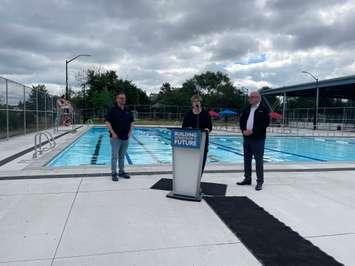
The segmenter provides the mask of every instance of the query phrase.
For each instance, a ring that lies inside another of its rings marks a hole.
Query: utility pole
[[[88,54],[80,54],[68,60],[66,60],[66,87],[65,94],[67,95],[65,95],[67,100],[69,100],[69,94],[68,79],[68,64],[73,61],[79,57],[84,56],[92,56]]]
[[[311,73],[307,71],[302,71],[302,73],[307,74],[312,77],[315,81],[316,95],[315,105],[315,109],[313,121],[313,130],[316,130],[318,125],[318,118],[319,100],[319,81],[318,77],[317,77]]]

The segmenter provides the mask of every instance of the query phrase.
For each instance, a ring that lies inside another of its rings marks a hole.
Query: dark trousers
[[[209,141],[207,136],[205,145],[204,149],[204,153],[203,162],[201,175],[203,174],[207,159],[208,149]]]
[[[203,174],[207,159],[208,150],[209,142],[209,134],[210,133],[206,132],[206,138],[204,150],[203,162],[201,174],[202,177],[202,173]]]
[[[256,164],[256,168],[257,182],[259,182],[263,183],[264,179],[263,166],[263,160],[265,141],[264,139],[254,139],[246,138],[244,137],[243,147],[244,149],[244,175],[245,179],[250,180],[251,180],[252,172],[252,159],[254,155],[254,157]]]

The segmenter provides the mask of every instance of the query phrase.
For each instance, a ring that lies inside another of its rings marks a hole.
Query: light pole
[[[248,88],[245,87],[238,83],[239,84],[235,84],[240,88],[244,95],[244,104],[248,103],[247,102],[247,99],[249,91]]]
[[[92,56],[88,54],[80,54],[74,57],[69,60],[66,60],[66,89],[65,91],[66,95],[66,99],[69,100],[69,95],[68,80],[68,64],[73,61],[79,57],[84,56]]]
[[[313,130],[316,130],[317,128],[318,121],[318,117],[319,99],[319,81],[318,77],[317,77],[311,73],[307,71],[302,71],[302,73],[307,74],[312,77],[315,81],[316,89],[316,99],[315,110],[313,122]]]
[[[240,87],[244,94],[244,104],[248,103],[247,102],[247,99],[249,91],[246,87],[242,86]]]

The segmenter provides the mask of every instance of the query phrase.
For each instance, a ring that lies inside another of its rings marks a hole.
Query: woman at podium
[[[211,118],[208,112],[202,108],[202,98],[198,95],[193,95],[191,98],[192,110],[189,111],[185,113],[182,125],[183,128],[188,128],[205,130],[206,132],[206,139],[204,153],[203,161],[202,172],[203,173],[205,166],[207,157],[208,149],[209,142],[208,133],[212,131],[212,123]]]

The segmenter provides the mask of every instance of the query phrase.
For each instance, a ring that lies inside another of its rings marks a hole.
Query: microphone
[[[196,128],[199,128],[200,124],[199,126],[200,123],[199,122],[199,112],[197,115]],[[200,111],[200,107],[201,109],[200,104],[195,104],[195,106],[194,107],[198,110],[196,111]]]

